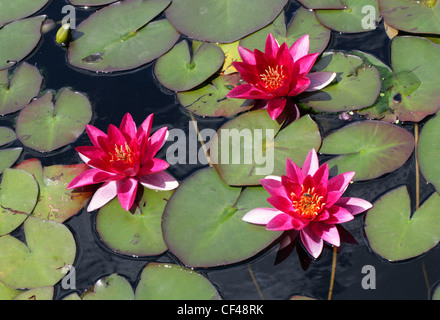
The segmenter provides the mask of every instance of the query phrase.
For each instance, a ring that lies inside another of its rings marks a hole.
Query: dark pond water
[[[56,29],[45,35],[40,47],[26,61],[39,67],[45,79],[45,88],[57,90],[67,86],[86,94],[93,105],[94,116],[92,124],[105,130],[109,124],[119,124],[124,114],[129,111],[138,125],[150,112],[155,114],[154,125],[188,130],[190,116],[177,102],[174,94],[160,86],[154,78],[151,64],[131,72],[112,76],[100,76],[72,69],[66,61],[65,49],[54,44]],[[432,288],[440,279],[440,250],[438,246],[426,254],[407,262],[391,263],[383,260],[370,249],[363,231],[363,215],[343,225],[357,239],[358,245],[343,243],[337,258],[334,289],[332,299],[428,299]],[[227,267],[197,270],[207,276],[218,289],[223,299],[288,299],[294,295],[304,295],[319,299],[327,299],[329,288],[333,255],[331,249],[325,250],[319,259],[311,263],[304,271],[295,252],[280,264],[274,265],[277,247],[272,247],[250,260]],[[135,288],[141,271],[149,261],[180,263],[172,254],[166,253],[157,257],[139,258],[119,255],[106,248],[99,240],[94,228],[96,214],[83,211],[65,223],[73,233],[77,242],[78,250],[75,263],[77,292],[81,293],[92,286],[100,278],[115,273],[125,276]],[[372,202],[392,187],[407,185],[411,193],[415,192],[415,164],[414,156],[403,166],[394,172],[373,181],[353,184],[349,189],[349,196],[360,197]],[[389,41],[382,24],[376,30],[367,33],[350,35],[334,33],[328,49],[345,50],[357,49],[373,54],[389,65]],[[38,156],[44,165],[81,163],[74,149],[76,146],[89,144],[88,137],[84,134],[74,144],[53,153],[43,154],[26,150],[18,161]],[[205,165],[172,165],[168,171],[181,181]],[[376,271],[376,289],[363,289],[361,284],[363,276],[362,267],[372,265]],[[61,9],[68,2],[56,0],[52,2],[42,11],[55,21],[63,20]],[[316,116],[323,133],[342,126],[345,122],[335,117]],[[199,128],[219,128],[227,119],[197,118]],[[432,188],[421,180],[421,202],[432,192]],[[55,299],[60,299],[72,292],[56,286]],[[91,11],[77,10],[77,19],[84,19]],[[0,119],[0,123],[12,124],[14,114]],[[299,5],[292,0],[287,12],[293,12]],[[412,133],[413,124],[404,124]],[[166,146],[162,150],[163,157]]]

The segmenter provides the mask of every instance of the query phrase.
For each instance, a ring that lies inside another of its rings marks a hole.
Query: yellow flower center
[[[296,212],[300,217],[312,220],[313,219],[318,216],[323,207],[324,207],[325,203],[322,203],[323,196],[321,196],[315,192],[315,188],[309,188],[306,193],[303,185],[301,195],[299,198],[295,193],[291,193],[292,200],[292,204],[296,211]]]
[[[126,164],[133,164],[135,160],[133,151],[131,149],[126,142],[125,145],[121,145],[119,146],[115,144],[115,149],[114,153],[109,153],[111,157],[110,162],[118,161],[122,161]]]
[[[273,68],[269,66],[265,71],[265,73],[261,74],[260,73],[260,78],[263,82],[266,88],[272,91],[277,89],[283,85],[283,81],[286,77],[283,70],[281,66],[278,65],[274,68]]]

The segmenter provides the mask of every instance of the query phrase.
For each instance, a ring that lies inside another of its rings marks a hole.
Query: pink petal
[[[108,144],[111,144],[112,148],[115,145],[120,146],[124,146],[127,141],[123,134],[122,133],[117,127],[112,124],[110,124],[108,128]]]
[[[149,175],[145,176],[139,178],[139,182],[144,186],[150,189],[157,190],[167,191],[176,189],[179,185],[179,183],[169,174],[163,171]]]
[[[241,78],[246,82],[249,84],[255,85],[261,81],[260,76],[257,74],[255,66],[246,64],[241,62],[233,62],[233,65],[240,74]]]
[[[72,189],[89,185],[100,183],[107,180],[117,180],[121,178],[121,177],[111,173],[97,169],[88,169],[77,176],[71,181],[67,187],[67,189]]]
[[[272,196],[267,199],[267,200],[273,207],[283,212],[288,213],[293,209],[291,201],[287,198],[280,196]]]
[[[105,183],[104,183],[100,188],[96,190],[88,206],[87,211],[90,212],[100,208],[106,204],[111,200],[117,195],[117,191],[118,181],[110,181]]]
[[[352,179],[355,174],[355,172],[347,172],[340,174],[330,179],[328,183],[328,192],[333,192],[331,191],[339,192],[343,193]]]
[[[254,52],[244,47],[240,46],[238,46],[238,51],[243,62],[250,65],[254,65],[256,64]]]
[[[268,178],[266,177],[265,179],[261,179],[260,182],[262,185],[266,190],[270,194],[273,196],[280,196],[286,198],[287,198],[287,194],[285,189],[283,185],[280,180]]]
[[[121,122],[119,129],[122,133],[126,135],[126,140],[129,141],[135,138],[137,130],[136,125],[130,113],[126,113],[124,117]]]
[[[150,114],[143,122],[139,128],[136,134],[138,139],[144,138],[147,139],[150,135],[154,114]]]
[[[283,97],[279,98],[272,99],[267,101],[267,109],[270,116],[272,120],[276,120],[281,114],[283,112],[284,108],[286,105],[286,99]]]
[[[258,208],[251,210],[244,215],[242,219],[242,220],[247,222],[250,223],[262,225],[265,225],[276,216],[280,214],[282,214],[282,212],[273,208]]]
[[[281,213],[272,218],[266,225],[266,229],[268,230],[275,231],[282,231],[289,230],[293,229],[292,222],[292,218],[291,216],[287,214]]]
[[[350,221],[354,219],[354,217],[347,209],[337,205],[333,205],[333,206],[327,209],[329,216],[324,222],[328,224],[339,224],[344,223]]]
[[[164,160],[158,158],[154,158],[144,163],[138,174],[140,176],[144,176],[158,172],[166,170],[169,166],[169,164]]]
[[[329,174],[328,164],[326,163],[323,164],[323,165],[319,167],[317,171],[314,173],[313,177],[317,186],[322,185],[326,190],[327,188],[327,186]]]
[[[273,36],[270,32],[266,40],[265,50],[265,54],[275,59],[277,56],[278,50],[280,46],[279,45],[277,41]]]
[[[319,55],[319,53],[313,53],[305,56],[296,61],[295,63],[299,64],[300,68],[300,75],[306,75],[308,74],[315,63]]]
[[[125,179],[127,180],[119,182],[117,193],[119,201],[124,210],[129,211],[133,204],[135,199],[138,185],[138,181],[136,179],[130,178]]]
[[[310,84],[308,88],[304,91],[307,92],[311,92],[323,89],[324,88],[332,82],[336,77],[336,73],[332,72],[327,72],[323,71],[325,72],[316,72],[310,73],[306,76],[310,79]]]
[[[309,48],[309,36],[310,35],[306,34],[293,43],[289,50],[292,58],[294,62],[295,62],[304,56],[308,54]]]
[[[316,222],[311,224],[311,228],[314,233],[319,237],[329,243],[335,246],[340,246],[340,238],[338,230],[336,226],[323,223],[319,222]]]
[[[312,231],[310,227],[305,227],[307,228],[302,229],[300,235],[301,240],[304,246],[307,250],[315,259],[318,258],[322,251],[323,247],[323,240]]]
[[[154,157],[163,145],[166,140],[168,129],[167,127],[163,127],[158,130],[150,137],[148,146],[143,159],[148,160]]]
[[[306,77],[300,77],[293,80],[297,81],[296,82],[293,88],[289,91],[288,96],[296,96],[304,92],[310,85],[310,79]]]
[[[359,198],[349,197],[341,197],[335,204],[342,207],[346,209],[353,215],[355,215],[363,212],[373,207],[373,205],[369,202],[365,200]]]
[[[304,162],[302,169],[302,171],[305,176],[309,175],[313,176],[315,173],[319,168],[319,162],[317,154],[314,148],[308,154]]]
[[[304,180],[305,176],[301,170],[291,159],[287,158],[286,165],[286,172],[287,176],[295,182],[299,184],[302,184]]]
[[[229,92],[226,97],[229,98],[251,99],[264,99],[268,98],[268,96],[265,92],[258,89],[252,85],[250,84],[242,84],[237,86],[230,91]]]
[[[98,158],[100,158],[106,155],[102,150],[102,149],[92,146],[80,146],[75,148],[75,150],[79,153],[80,157],[82,155],[89,159]]]
[[[99,137],[106,139],[108,138],[107,134],[106,134],[99,129],[95,127],[92,125],[87,125],[86,127],[86,131],[92,143],[95,147],[102,148],[102,147],[99,142]]]

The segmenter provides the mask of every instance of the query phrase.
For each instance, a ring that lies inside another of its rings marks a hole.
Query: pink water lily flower
[[[133,206],[139,183],[147,188],[159,190],[173,190],[180,184],[169,174],[165,172],[169,165],[165,160],[154,158],[165,142],[167,137],[168,131],[166,127],[159,129],[150,137],[153,118],[153,114],[149,115],[138,129],[131,115],[127,112],[118,128],[110,123],[107,134],[92,125],[87,125],[86,130],[93,146],[85,146],[77,147],[76,150],[83,161],[88,164],[91,168],[74,178],[66,189],[72,189],[102,183],[93,196],[86,210],[92,211],[102,207],[117,195],[122,207],[128,211]]]
[[[285,107],[287,102],[286,98],[296,96],[304,92],[316,91],[325,87],[333,81],[337,73],[329,72],[315,72],[309,73],[320,53],[308,53],[309,49],[309,35],[305,35],[300,38],[289,48],[286,43],[280,45],[270,32],[267,38],[264,53],[256,48],[253,52],[243,47],[237,46],[242,62],[234,62],[233,65],[246,83],[238,86],[231,90],[226,97],[230,98],[253,99],[263,99],[266,103],[266,107],[273,121],[281,114]],[[297,105],[293,104],[297,114],[298,114]]]
[[[355,215],[371,208],[372,204],[365,200],[351,197],[341,197],[354,176],[355,172],[346,172],[329,179],[329,172],[327,162],[320,166],[316,152],[313,148],[309,153],[301,169],[291,160],[287,158],[286,167],[286,174],[281,177],[269,176],[261,180],[262,185],[271,195],[267,200],[274,208],[255,208],[244,215],[243,220],[250,223],[265,225],[267,230],[280,231],[295,230],[299,231],[300,238],[304,246],[315,259],[321,254],[324,240],[334,246],[340,246],[340,236],[336,225],[352,220]]]

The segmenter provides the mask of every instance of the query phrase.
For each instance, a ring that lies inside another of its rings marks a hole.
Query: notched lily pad
[[[206,0],[173,0],[171,5],[166,9],[166,17],[180,32],[188,36],[197,40],[213,42],[226,43],[234,42],[247,35],[266,26],[275,19],[287,3],[287,0],[274,0],[270,1],[262,0],[232,0],[228,1]]]
[[[324,138],[320,152],[324,154],[340,155],[327,161],[331,173],[334,175],[350,171],[355,171],[354,181],[374,179],[386,173],[392,172],[403,165],[409,158],[414,150],[414,138],[412,134],[406,130],[393,124],[385,122],[372,120],[370,121],[362,121],[353,123],[331,133]]]
[[[24,232],[26,244],[16,238],[9,235],[0,236],[0,281],[11,287],[18,289],[34,288],[54,285],[66,275],[62,272],[64,267],[73,264],[76,253],[76,244],[73,235],[65,225],[52,221],[46,221],[33,217],[28,217],[24,223]]]
[[[23,63],[14,71],[10,81],[8,75],[8,69],[0,71],[0,115],[3,115],[15,112],[23,108],[30,103],[32,99],[38,96],[43,80],[38,68],[27,63]]]
[[[208,43],[204,43],[197,48],[192,57],[191,56],[188,43],[184,40],[176,44],[172,49],[157,60],[154,69],[154,73],[159,82],[164,86],[173,91],[184,91],[192,89],[206,80],[220,69],[224,62],[225,56],[223,51],[217,46]]]
[[[142,66],[154,60],[172,48],[180,35],[166,19],[151,21],[157,16],[170,4],[170,0],[126,0],[116,2],[97,11],[77,27],[72,34],[72,40],[69,45],[68,54],[68,61],[75,67],[91,71],[107,73],[129,70]]]
[[[437,211],[440,205],[440,196],[436,193],[432,194],[415,212],[411,214],[411,207],[409,194],[405,187],[403,186],[389,192],[376,201],[366,215],[365,222],[365,232],[372,250],[384,258],[391,261],[400,261],[412,258],[421,255],[437,245],[440,240],[440,216]]]
[[[42,166],[40,161],[34,158],[26,160],[17,165],[15,168],[27,171],[34,176],[39,186],[39,193],[38,202],[32,214],[34,216],[46,220],[56,221],[62,223],[80,211],[87,203],[92,194],[92,191],[68,190],[66,188],[69,183],[75,177],[89,168],[86,164],[62,165],[56,165],[45,167]]]
[[[6,0],[0,0],[0,8],[1,6],[0,15],[0,27],[12,21],[18,20],[22,18],[28,17],[37,12],[45,6],[50,0],[34,0],[30,1],[26,0],[12,0],[14,1]]]
[[[193,270],[182,267],[174,264],[160,263],[151,262],[142,271],[140,280],[136,289],[135,300],[221,300],[220,296],[215,287],[211,284],[207,278]]]
[[[35,17],[18,20],[7,24],[0,28],[0,52],[0,70],[10,68],[30,54],[41,40],[41,27],[43,22],[46,18],[46,16],[37,16]]]
[[[163,239],[161,225],[163,210],[173,191],[157,191],[146,188],[143,188],[143,194],[142,198],[139,202],[139,209],[133,214],[124,210],[119,203],[118,199],[114,199],[99,210],[96,219],[96,229],[102,241],[110,248],[116,252],[127,255],[144,256],[158,255],[166,251],[167,247]]]
[[[54,105],[53,100],[53,93],[49,91],[41,97],[31,103],[22,110],[17,118],[16,131],[18,139],[27,147],[42,152],[49,152],[62,147],[73,142],[84,132],[86,125],[90,122],[92,115],[91,105],[87,97],[80,93],[72,91],[68,88],[60,89]]]

